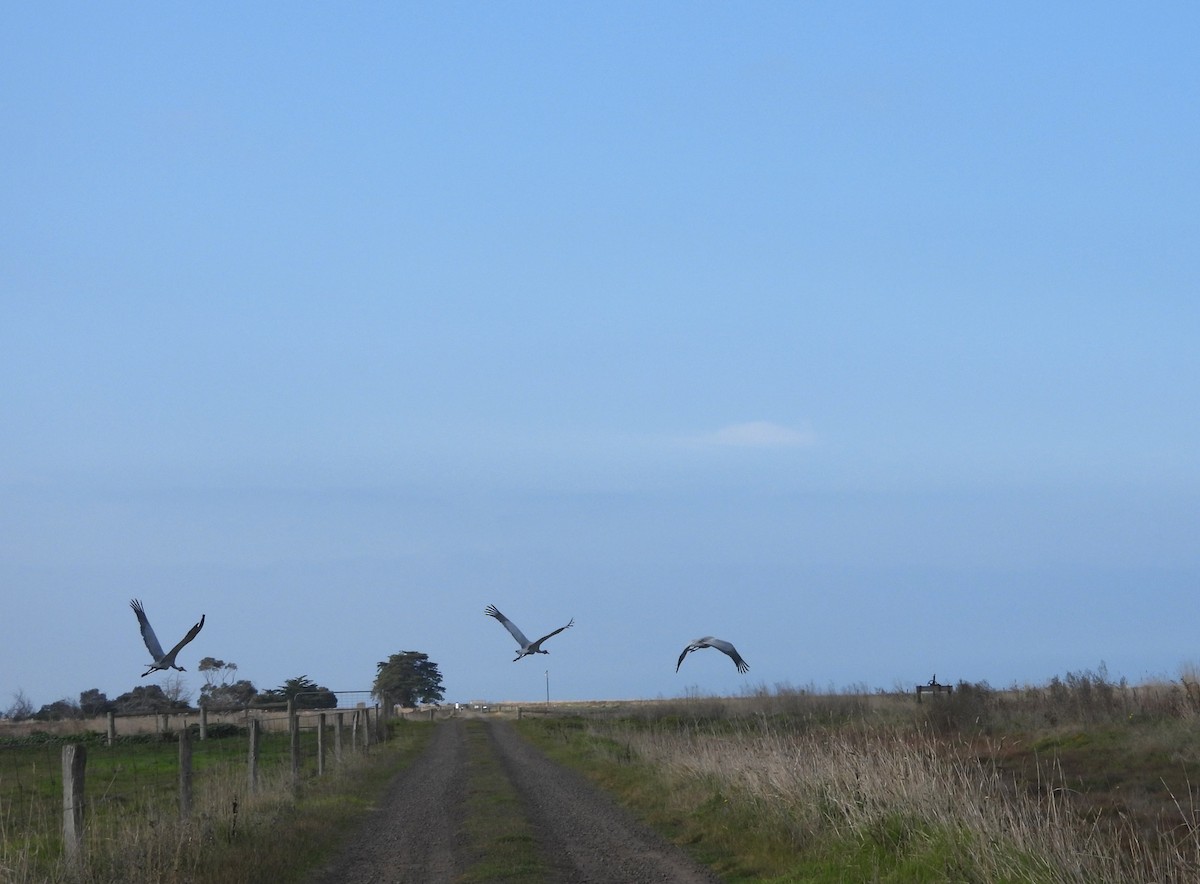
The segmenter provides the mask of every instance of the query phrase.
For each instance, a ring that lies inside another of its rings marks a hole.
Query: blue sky
[[[400,650],[423,650],[441,667],[448,699],[534,700],[567,699],[732,694],[762,686],[906,688],[929,678],[1031,684],[1105,664],[1113,677],[1170,678],[1200,655],[1194,627],[1200,590],[1200,271],[1200,14],[1192,4],[620,4],[56,4],[13,5],[0,32],[0,308],[0,586],[0,709],[22,690],[37,706],[96,686],[113,697],[137,685],[146,659],[127,600],[139,596],[165,643],[205,613],[208,625],[181,657],[196,692],[200,656],[230,660],[261,689],[302,673],[337,691],[369,688],[377,662]],[[492,602],[531,635],[577,621],[547,644],[551,655],[512,663],[514,642],[482,609]],[[745,677],[715,650],[674,662],[687,641],[710,633],[733,641],[752,667]]]

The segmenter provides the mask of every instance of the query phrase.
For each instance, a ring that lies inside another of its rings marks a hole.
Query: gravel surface
[[[452,882],[465,869],[469,860],[461,830],[467,786],[467,751],[463,721],[451,721],[438,726],[425,752],[394,779],[380,803],[334,862],[312,879],[313,884],[381,884],[385,882]]]
[[[521,798],[551,882],[633,884],[656,882],[716,882],[720,879],[648,829],[575,772],[557,765],[519,736],[508,721],[487,720],[488,742]],[[391,784],[385,798],[337,859],[313,879],[313,884],[382,884],[386,882],[452,882],[469,868],[471,856],[461,830],[467,793],[465,723],[460,719],[439,724],[428,749]]]

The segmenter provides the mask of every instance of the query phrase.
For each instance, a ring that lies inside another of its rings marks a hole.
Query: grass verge
[[[1107,843],[1093,827],[1083,826],[1059,794],[1036,800],[1014,788],[998,772],[936,739],[892,730],[864,733],[860,730],[795,733],[760,721],[722,722],[713,730],[671,723],[661,728],[616,721],[601,723],[564,719],[522,722],[521,731],[557,761],[575,767],[635,812],[642,820],[729,881],[841,882],[846,880],[956,882],[1122,882],[1135,880],[1190,881],[1182,867],[1165,868],[1142,845]]]
[[[645,823],[730,882],[768,880],[785,873],[795,858],[795,848],[789,837],[760,816],[753,807],[735,802],[715,783],[673,776],[667,768],[644,761],[626,742],[596,732],[580,719],[525,720],[516,724],[523,735],[556,761],[579,771],[600,788],[613,795]]]
[[[299,882],[334,854],[344,840],[382,796],[393,777],[421,753],[431,738],[433,725],[407,721],[392,728],[391,740],[372,747],[370,754],[353,756],[336,774],[319,780],[310,780],[295,802],[282,798],[271,816],[258,815],[250,833],[228,842],[222,851],[207,853],[197,875],[188,879],[196,884],[251,884],[264,881]]]

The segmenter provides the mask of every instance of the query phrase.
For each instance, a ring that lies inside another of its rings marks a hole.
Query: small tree
[[[182,676],[176,675],[170,675],[162,681],[163,692],[170,702],[172,708],[185,709],[190,708],[192,694]]]
[[[443,698],[442,677],[436,664],[428,660],[427,654],[411,651],[402,651],[377,664],[377,673],[371,692],[383,704],[397,704],[408,707],[415,707],[419,702],[428,703],[440,702]]]
[[[34,711],[33,703],[23,690],[18,689],[13,697],[13,701],[5,713],[5,717],[12,720],[17,721],[28,719],[33,715]]]

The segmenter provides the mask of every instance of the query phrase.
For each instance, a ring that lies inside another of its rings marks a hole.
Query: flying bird
[[[494,618],[501,622],[511,634],[520,646],[513,663],[525,656],[538,653],[549,654],[540,647],[546,640],[572,626],[574,622],[573,617],[569,623],[545,635],[533,642],[529,641],[519,628],[506,617],[493,605],[489,605],[485,610],[485,614]]]
[[[706,636],[695,640],[686,647],[678,658],[676,669],[678,673],[681,664],[688,653],[704,648],[714,648],[728,655],[733,661],[738,671],[744,675],[750,668],[731,643],[711,636]]]
[[[176,656],[181,649],[195,638],[203,626],[205,621],[204,614],[192,627],[181,641],[165,654],[145,614],[142,604],[139,600],[135,599],[129,602],[137,617],[144,642],[153,659],[147,670],[141,677],[145,676],[156,670],[167,670],[173,668],[180,671],[187,671],[181,666],[177,665]]]

